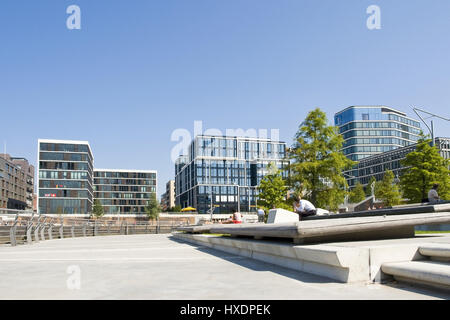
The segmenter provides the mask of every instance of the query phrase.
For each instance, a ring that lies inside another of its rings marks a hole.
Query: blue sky
[[[132,1],[76,0],[1,0],[0,8],[0,143],[6,141],[8,154],[25,157],[36,165],[37,138],[88,140],[94,152],[96,168],[158,169],[158,196],[162,193],[166,181],[174,177],[174,170],[170,155],[177,142],[170,141],[174,129],[183,128],[193,133],[195,120],[203,121],[203,128],[234,129],[279,129],[281,139],[291,144],[296,130],[310,110],[319,107],[326,112],[331,124],[334,113],[350,105],[388,105],[415,117],[410,106],[417,106],[449,118],[450,84],[450,0],[418,1],[344,0],[136,0]],[[66,26],[66,8],[73,3],[81,8],[81,30],[69,30]],[[381,30],[368,30],[366,7],[374,4],[381,8]],[[437,136],[450,136],[450,123],[436,119],[435,126]]]

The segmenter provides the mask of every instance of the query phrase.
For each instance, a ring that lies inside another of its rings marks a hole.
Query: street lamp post
[[[346,193],[344,201],[344,204],[347,208],[348,202],[348,197],[347,190],[348,192],[348,187],[346,184],[345,189]],[[347,177],[357,179],[357,177],[344,173],[341,173],[345,176],[349,176]]]
[[[442,117],[438,115],[431,113],[427,111],[423,110],[413,107],[412,109],[416,114],[422,121],[428,129],[430,131],[432,143],[432,146],[435,146],[434,135],[434,127],[432,119],[430,122],[431,126],[430,128],[427,123],[425,121],[420,115],[417,111],[430,115],[430,117],[428,118],[435,117],[439,118],[443,120],[450,121],[450,119]]]

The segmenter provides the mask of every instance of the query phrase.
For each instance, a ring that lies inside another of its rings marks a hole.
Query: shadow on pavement
[[[228,261],[258,272],[272,272],[299,281],[307,283],[340,283],[340,282],[324,277],[299,271],[297,271],[280,266],[275,265],[254,259],[237,255],[235,254],[226,252],[200,245],[174,238],[175,237],[169,237],[170,240],[182,244],[188,244],[197,250]]]

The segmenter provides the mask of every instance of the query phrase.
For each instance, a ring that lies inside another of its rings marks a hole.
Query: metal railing
[[[180,219],[168,221],[139,221],[129,222],[125,220],[118,221],[114,220],[79,218],[73,218],[69,216],[52,217],[44,215],[40,215],[30,212],[19,211],[15,212],[11,210],[0,209],[0,245],[5,244],[9,244],[15,246],[19,244],[30,244],[47,240],[81,237],[117,235],[152,234],[169,233],[181,226],[189,225],[189,219]]]

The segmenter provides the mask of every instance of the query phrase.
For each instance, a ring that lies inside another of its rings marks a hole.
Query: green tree
[[[352,203],[358,203],[362,201],[366,198],[366,193],[365,195],[364,189],[361,183],[358,181],[354,189],[351,190],[349,194],[349,201]]]
[[[392,206],[400,204],[401,200],[401,194],[399,190],[399,186],[394,182],[394,175],[392,171],[388,170],[384,173],[383,180],[378,182],[375,191],[375,197],[383,201],[385,206]]]
[[[181,208],[182,209],[180,205],[175,205],[175,206],[169,209],[168,211],[171,212],[181,212]]]
[[[273,163],[268,164],[268,174],[263,177],[259,185],[258,189],[259,193],[258,198],[258,204],[265,207],[266,209],[279,208],[282,206],[285,207],[284,204],[286,193],[287,188],[285,184],[285,181],[281,175],[281,171],[277,169]]]
[[[347,183],[342,171],[350,168],[357,163],[345,157],[340,150],[343,144],[343,138],[338,132],[338,127],[327,125],[327,119],[324,112],[317,108],[309,113],[304,121],[300,126],[295,138],[295,142],[289,153],[291,159],[291,163],[289,167],[290,173],[290,185],[298,192],[305,195],[305,197],[318,207],[326,208],[335,211],[338,209],[339,204],[343,203],[346,193]]]
[[[148,219],[153,220],[158,218],[159,216],[160,210],[161,212],[160,206],[157,200],[156,195],[155,193],[152,193],[150,198],[147,203],[147,206],[145,207],[145,211],[148,218]]]
[[[450,199],[450,169],[449,171],[450,160],[442,158],[437,148],[430,145],[432,139],[428,139],[422,134],[418,142],[415,150],[406,155],[405,159],[400,163],[405,167],[400,178],[400,183],[404,197],[408,199],[412,203],[417,203],[428,197],[428,192],[434,183],[440,183],[438,191],[441,199]]]
[[[104,214],[104,209],[101,203],[98,199],[95,199],[94,202],[93,211],[93,215],[98,218],[102,217]]]

